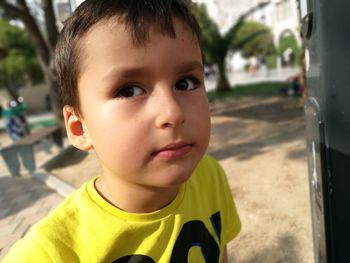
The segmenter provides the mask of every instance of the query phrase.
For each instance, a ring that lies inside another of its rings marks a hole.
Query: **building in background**
[[[280,38],[286,34],[288,35],[292,34],[301,46],[300,29],[300,22],[299,16],[298,5],[296,0],[270,0],[268,5],[263,8],[258,10],[250,15],[246,20],[251,20],[256,21],[262,23],[266,25],[271,29],[274,39],[275,45],[278,46]]]
[[[295,46],[298,46],[300,50],[302,43],[300,33],[300,20],[297,0],[270,0],[268,5],[263,8],[256,11],[250,15],[247,19],[265,24],[270,28],[274,39],[274,43],[277,49],[282,52],[281,56],[277,57],[277,68],[296,65],[294,64],[301,59],[296,57],[301,55],[300,51],[297,51]],[[281,50],[283,44],[282,42],[287,39],[296,41],[294,48],[290,47]]]
[[[240,15],[262,2],[267,3],[263,8],[257,10],[246,18],[248,20],[255,21],[264,24],[270,28],[273,36],[275,46],[278,50],[282,38],[290,37],[295,39],[299,47],[301,46],[299,14],[297,0],[192,0],[198,3],[202,3],[206,4],[209,15],[218,25],[222,33],[226,32],[236,22]],[[236,70],[243,70],[245,65],[244,60],[240,55],[238,51],[236,54],[230,54],[228,61],[229,68],[232,68]],[[286,49],[282,56],[277,58],[277,69],[284,65],[288,65],[287,61],[295,55],[292,49]]]
[[[262,2],[269,2],[266,6],[252,13],[247,19],[259,22],[265,24],[270,27],[274,37],[276,45],[281,36],[286,32],[292,33],[297,39],[298,43],[301,43],[301,39],[299,35],[299,17],[297,0],[193,0],[194,2],[206,4],[209,15],[218,25],[220,29],[223,33],[229,29],[237,20],[241,14]]]

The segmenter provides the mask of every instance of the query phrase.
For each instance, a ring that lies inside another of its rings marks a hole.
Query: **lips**
[[[193,144],[182,142],[178,142],[176,143],[171,143],[160,149],[152,153],[152,157],[153,156],[165,159],[172,159],[179,158],[186,155],[188,153],[192,150],[193,146]]]

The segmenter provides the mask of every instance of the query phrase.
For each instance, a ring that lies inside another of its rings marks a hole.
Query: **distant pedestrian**
[[[268,69],[266,60],[265,56],[261,56],[260,61],[260,67],[262,76],[267,77],[268,75]]]
[[[259,68],[258,61],[256,57],[252,57],[250,58],[250,62],[249,66],[250,64],[249,70],[252,76],[256,76],[258,68]]]
[[[6,108],[3,110],[3,114],[5,119],[5,124],[7,131],[8,134],[12,141],[16,141],[20,139],[29,134],[30,134],[30,131],[29,126],[26,119],[25,112],[26,107],[22,99],[16,100],[18,101],[13,100],[8,103]]]

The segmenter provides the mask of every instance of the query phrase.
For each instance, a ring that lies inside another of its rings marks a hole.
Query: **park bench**
[[[63,146],[63,142],[61,128],[58,126],[43,128],[31,134],[26,136],[19,140],[9,145],[4,147],[0,150],[6,165],[8,168],[12,176],[20,176],[20,167],[19,156],[22,161],[25,168],[31,173],[35,172],[36,166],[34,148],[35,145],[46,139],[51,139],[57,145],[62,148]]]

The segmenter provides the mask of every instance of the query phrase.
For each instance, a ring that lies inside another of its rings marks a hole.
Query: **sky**
[[[237,19],[238,19],[239,15],[246,11],[251,7],[256,5],[258,3],[263,1],[261,0],[193,0],[194,2],[201,3],[205,3],[210,17],[218,24],[221,32],[227,31],[230,26],[234,24]]]

